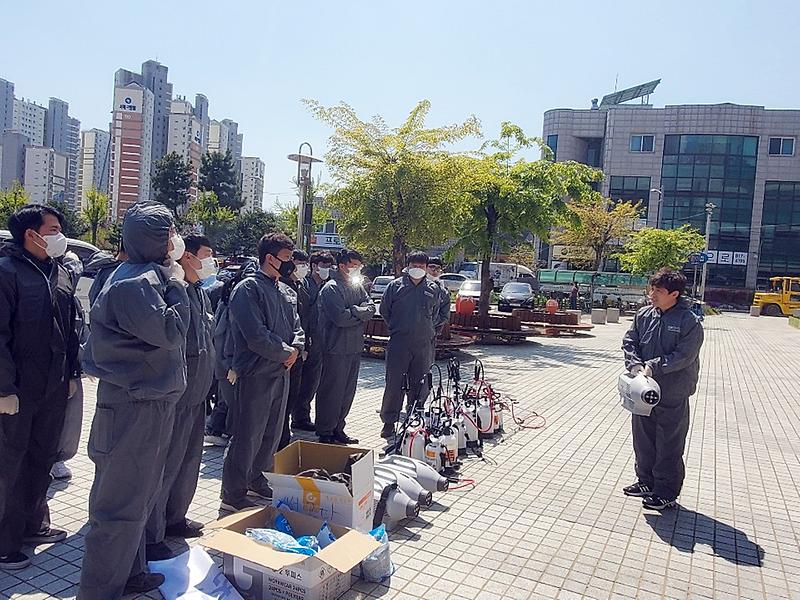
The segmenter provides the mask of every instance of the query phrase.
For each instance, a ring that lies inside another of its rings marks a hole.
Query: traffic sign
[[[709,254],[702,252],[697,252],[699,253],[694,253],[690,255],[689,260],[690,264],[695,265],[700,265],[709,261]]]

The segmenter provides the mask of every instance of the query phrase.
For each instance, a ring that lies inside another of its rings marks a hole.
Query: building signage
[[[718,251],[717,260],[718,264],[723,265],[728,265],[732,264],[733,260],[733,252],[727,251]]]
[[[715,250],[707,250],[705,252],[708,256],[708,260],[706,261],[710,264],[716,264],[717,262],[717,251]]]
[[[739,266],[746,266],[747,264],[748,252],[733,252],[733,264]]]
[[[317,233],[312,235],[311,240],[311,245],[322,248],[344,248],[344,241],[341,236],[334,234],[329,234]]]
[[[143,92],[140,90],[125,88],[117,88],[115,91],[115,99],[114,106],[116,110],[126,113],[140,113],[143,99]]]

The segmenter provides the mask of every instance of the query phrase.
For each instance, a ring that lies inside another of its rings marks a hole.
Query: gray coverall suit
[[[440,289],[439,288],[440,299],[439,297],[438,316],[436,326],[436,333],[432,345],[432,355],[434,361],[436,353],[435,351],[436,339],[441,333],[445,326],[449,322],[450,316],[450,307],[451,303],[450,292],[441,281],[436,280],[432,283],[436,283]]]
[[[324,282],[320,286],[313,277],[313,273],[309,273],[304,280],[308,293],[308,309],[304,328],[306,336],[306,346],[307,356],[304,362],[298,398],[292,414],[292,423],[300,423],[310,421],[311,402],[315,395],[319,386],[322,370],[323,350],[319,333],[319,309],[318,305],[319,293]]]
[[[145,571],[145,527],[160,490],[173,424],[176,404],[186,389],[185,345],[190,316],[189,301],[184,283],[170,278],[168,269],[162,266],[167,254],[171,212],[158,202],[141,202],[128,209],[123,224],[123,238],[129,259],[115,270],[95,299],[90,312],[91,330],[84,357],[85,372],[98,378],[97,404],[88,444],[89,457],[95,464],[95,477],[89,498],[89,531],[86,537],[78,597],[82,600],[114,600],[122,596],[127,579]]]
[[[384,424],[396,423],[402,407],[404,393],[402,389],[403,375],[407,373],[410,387],[408,402],[409,407],[418,397],[426,395],[427,390],[422,381],[423,377],[429,370],[434,358],[434,347],[437,330],[444,326],[441,315],[442,296],[440,284],[425,278],[415,285],[408,274],[404,274],[389,284],[380,302],[379,311],[386,322],[390,336],[386,352],[386,382],[381,411],[381,418]]]
[[[632,427],[636,474],[639,482],[648,486],[654,494],[668,501],[676,499],[680,493],[685,475],[683,456],[689,425],[689,397],[695,393],[699,374],[699,353],[704,337],[703,329],[698,319],[680,300],[677,305],[663,313],[651,305],[638,310],[630,329],[625,335],[622,346],[626,367],[630,369],[636,365],[650,366],[654,378],[661,388],[662,399],[649,416],[632,415]]]
[[[215,353],[213,344],[214,318],[211,312],[211,302],[207,294],[202,288],[202,281],[187,287],[190,306],[190,320],[186,345],[187,387],[177,404],[174,423],[167,455],[161,491],[147,524],[146,534],[148,545],[164,541],[166,527],[186,524],[186,515],[196,490],[202,454],[205,425],[205,400],[211,386],[215,361]]]
[[[319,321],[323,344],[322,373],[316,403],[316,430],[319,437],[342,435],[346,424],[346,418],[352,406],[357,384],[364,336],[364,323],[372,318],[376,308],[361,284],[353,284],[337,271],[331,271],[331,279],[321,288],[319,300]]]
[[[235,503],[241,501],[256,481],[263,479],[262,472],[272,470],[274,454],[279,444],[289,391],[289,372],[283,363],[288,359],[293,349],[301,352],[306,341],[295,306],[297,298],[289,287],[268,277],[262,270],[240,282],[233,291],[228,308],[229,324],[234,350],[231,367],[238,377],[235,386],[233,433],[224,462],[221,496],[224,503]]]

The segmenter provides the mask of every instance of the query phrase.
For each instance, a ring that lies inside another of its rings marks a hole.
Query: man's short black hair
[[[258,244],[258,252],[259,264],[263,265],[268,254],[276,254],[283,249],[294,250],[294,243],[289,237],[281,233],[271,233],[263,236]]]
[[[293,261],[308,262],[309,260],[309,255],[304,251],[300,249],[294,249],[292,256]]]
[[[406,260],[406,264],[409,265],[412,263],[423,264],[428,265],[429,258],[427,254],[423,252],[419,251],[415,251],[408,254]]]
[[[24,237],[27,229],[32,229],[38,232],[44,221],[44,216],[48,214],[56,217],[63,229],[65,225],[65,219],[61,212],[51,207],[39,204],[30,204],[21,208],[11,215],[8,219],[7,225],[10,232],[15,243],[21,246],[24,245]]]
[[[363,256],[357,251],[348,249],[344,249],[339,252],[337,259],[337,264],[347,265],[351,260],[357,260],[363,263]]]
[[[439,266],[439,267],[443,268],[443,262],[441,258],[437,256],[438,257],[429,257],[427,263],[429,265]]]
[[[196,256],[201,247],[207,247],[213,250],[213,247],[208,237],[198,234],[188,234],[183,237],[186,251]]]
[[[649,283],[650,287],[657,287],[665,289],[670,293],[677,291],[679,295],[683,294],[687,284],[687,278],[680,272],[676,272],[666,268],[662,268],[650,278]]]
[[[317,251],[312,253],[310,257],[310,264],[315,265],[322,263],[333,264],[335,261],[333,256],[327,251]]]

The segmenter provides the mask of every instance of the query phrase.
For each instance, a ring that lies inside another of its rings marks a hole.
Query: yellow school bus
[[[768,291],[764,292],[756,292],[753,301],[753,306],[759,306],[761,314],[771,316],[787,316],[792,314],[794,310],[800,309],[800,277],[790,277],[776,277],[770,278]]]

